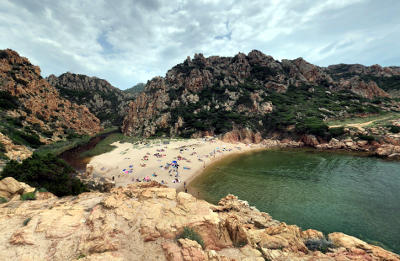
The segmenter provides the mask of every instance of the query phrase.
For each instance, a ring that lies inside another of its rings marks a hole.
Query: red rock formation
[[[19,109],[17,110],[18,114],[24,116],[27,125],[39,124],[40,128],[44,130],[54,132],[63,135],[63,131],[67,129],[71,129],[80,134],[93,134],[101,130],[99,120],[93,115],[89,111],[85,106],[79,106],[67,100],[60,98],[58,91],[40,76],[40,68],[31,64],[27,58],[21,57],[13,50],[8,49],[0,51],[0,90],[8,92],[17,98],[20,103]]]
[[[380,88],[375,81],[366,81],[356,77],[348,78],[342,71],[350,73],[366,72],[389,77],[400,74],[400,69],[393,67],[384,68],[380,67],[336,66],[325,68],[313,65],[301,58],[290,60],[277,61],[259,51],[253,50],[247,55],[240,53],[233,57],[222,57],[214,56],[206,58],[201,54],[195,54],[193,60],[189,57],[182,63],[175,66],[167,72],[166,77],[157,77],[148,82],[143,93],[134,101],[130,103],[128,115],[125,117],[122,129],[126,135],[142,135],[146,137],[162,133],[166,135],[179,135],[186,131],[187,136],[197,137],[205,133],[225,134],[214,130],[216,126],[209,126],[203,127],[198,121],[196,126],[187,126],[186,123],[192,120],[181,116],[184,111],[194,115],[198,113],[227,114],[240,114],[252,119],[239,123],[229,119],[223,124],[230,127],[222,128],[226,133],[233,129],[236,123],[239,129],[251,128],[254,132],[262,132],[263,124],[260,120],[264,115],[272,112],[275,104],[269,103],[267,97],[270,89],[284,94],[290,86],[310,86],[311,91],[316,86],[326,87],[328,93],[338,90],[348,90],[365,98],[388,97],[387,93]],[[182,109],[177,115],[172,115],[171,111],[178,108]]]

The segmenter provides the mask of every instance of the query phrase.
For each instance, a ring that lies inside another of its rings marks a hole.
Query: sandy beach
[[[201,138],[203,139],[165,140],[152,140],[144,141],[139,144],[113,142],[113,145],[117,147],[110,152],[99,155],[92,158],[89,163],[93,168],[93,175],[96,177],[105,177],[115,181],[116,186],[124,186],[131,183],[138,182],[145,182],[150,180],[154,180],[179,190],[184,190],[184,184],[188,185],[193,178],[198,175],[210,164],[228,155],[264,148],[260,144],[227,143],[217,139],[209,138]]]

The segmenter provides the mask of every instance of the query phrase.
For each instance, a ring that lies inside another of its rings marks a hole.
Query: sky
[[[145,82],[156,76],[164,76],[170,68],[196,53],[202,53],[206,56],[233,56],[239,52],[247,53],[255,49],[272,56],[276,59],[293,59],[301,57],[314,64],[321,66],[340,63],[380,64],[384,66],[400,65],[400,0],[239,0],[235,1],[231,0],[164,0],[67,0],[0,0],[0,49],[11,48],[23,56],[28,57],[33,64],[40,66],[43,77],[52,74],[59,75],[67,71],[106,79],[113,85],[121,89],[126,89],[140,82]]]

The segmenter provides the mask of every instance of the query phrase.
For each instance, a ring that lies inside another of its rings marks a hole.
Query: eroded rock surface
[[[274,220],[266,213],[261,212],[231,194],[224,198],[216,206],[183,192],[177,193],[175,189],[153,183],[133,184],[123,188],[113,188],[110,193],[84,193],[78,196],[61,198],[51,197],[33,201],[14,200],[0,205],[0,256],[5,260],[78,260],[143,260],[290,260],[400,260],[398,255],[341,233],[333,233],[327,236],[338,246],[324,254],[318,251],[309,251],[304,243],[310,239],[318,239],[323,237],[322,233],[314,230],[303,231],[299,227]],[[191,227],[200,234],[204,242],[204,249],[195,241],[188,239],[175,240],[185,227]]]

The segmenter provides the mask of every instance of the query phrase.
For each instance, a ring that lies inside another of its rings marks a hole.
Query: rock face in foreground
[[[34,145],[38,145],[39,136],[41,142],[47,143],[67,136],[72,133],[83,134],[94,134],[100,130],[100,121],[84,106],[78,105],[60,97],[59,92],[40,75],[40,68],[31,64],[27,58],[19,56],[17,52],[8,49],[6,50],[0,50],[0,117],[2,124],[0,131],[8,136],[19,145],[25,141]]]
[[[123,188],[115,188],[109,193],[85,193],[75,197],[56,198],[49,195],[33,201],[21,201],[16,198],[0,205],[0,256],[5,260],[163,260],[219,260],[376,260],[400,260],[399,256],[376,246],[370,245],[356,238],[340,233],[329,234],[328,238],[335,244],[335,248],[330,249],[326,254],[308,249],[305,243],[309,240],[323,238],[322,233],[311,229],[304,231],[298,227],[273,220],[268,214],[260,212],[243,201],[238,200],[235,196],[229,195],[221,200],[217,206],[195,198],[189,194],[181,192],[177,193],[175,189],[167,188],[156,183],[133,184]],[[184,227],[191,227],[200,234],[204,242],[204,249],[195,241],[188,239],[175,239],[182,232]]]
[[[400,69],[396,67],[384,68],[378,66],[368,67],[354,65],[348,66],[341,65],[324,68],[313,65],[301,58],[279,61],[258,51],[254,50],[247,55],[240,53],[233,57],[222,57],[214,56],[206,58],[201,54],[195,54],[193,60],[189,57],[182,63],[175,66],[167,72],[166,77],[156,77],[147,83],[144,91],[130,105],[122,127],[123,132],[128,135],[142,135],[146,137],[156,135],[196,137],[211,134],[222,134],[232,131],[250,130],[256,133],[271,127],[276,128],[281,124],[274,122],[286,120],[288,125],[294,124],[301,119],[316,117],[322,119],[329,117],[343,117],[350,114],[375,111],[376,105],[366,103],[366,99],[390,97],[387,91],[400,89]],[[309,110],[303,110],[306,106]]]
[[[59,76],[51,75],[46,78],[49,83],[58,89],[62,97],[69,100],[74,103],[86,106],[96,117],[100,119],[102,126],[108,126],[113,125],[120,126],[124,117],[127,113],[127,106],[131,96],[128,94],[113,86],[105,80],[95,77],[91,77],[84,75],[69,73],[64,73]]]

